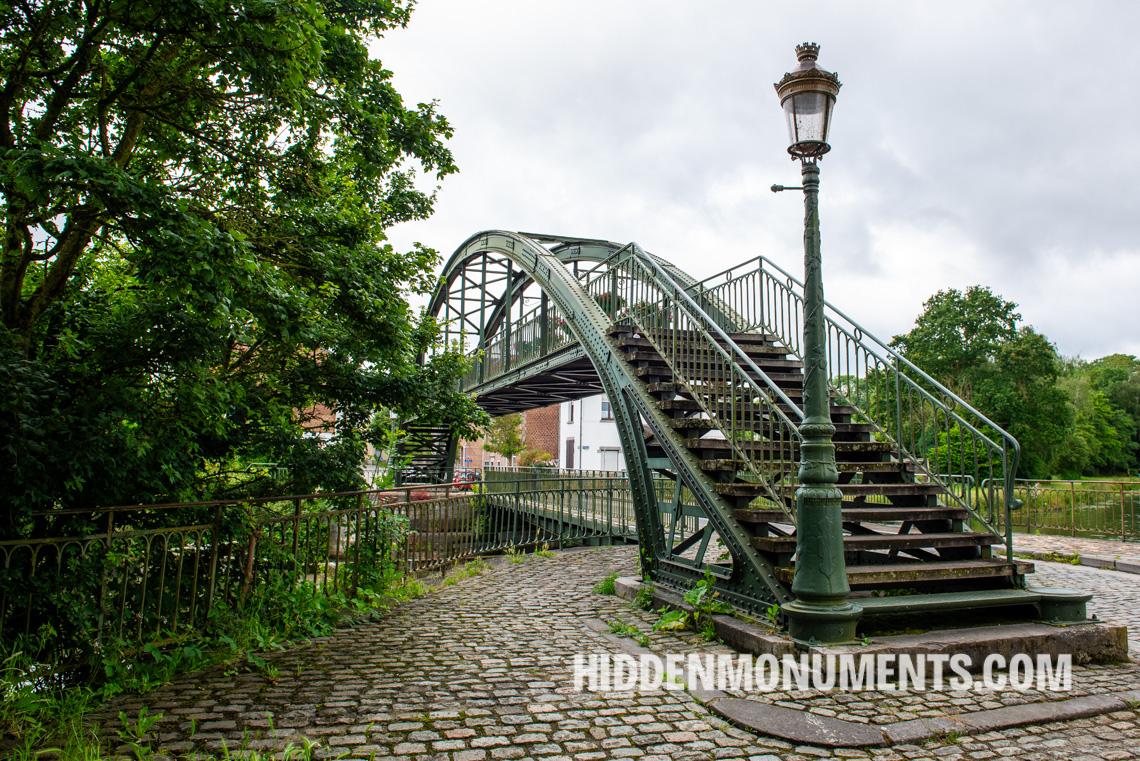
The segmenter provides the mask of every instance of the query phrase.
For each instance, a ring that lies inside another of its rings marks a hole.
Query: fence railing
[[[625,474],[513,473],[493,470],[469,492],[448,485],[302,495],[233,502],[202,502],[60,511],[38,515],[39,538],[0,540],[0,641],[7,647],[50,649],[54,660],[74,660],[95,649],[169,640],[207,628],[212,616],[226,608],[238,608],[269,584],[284,585],[303,594],[349,597],[387,575],[428,571],[483,554],[579,540],[630,540],[637,537]]]
[[[727,442],[733,457],[741,463],[741,470],[765,486],[770,503],[786,511],[794,523],[795,517],[778,489],[796,482],[802,413],[779,386],[736,344],[731,337],[662,266],[632,243],[610,257],[606,271],[593,277],[585,288],[616,325],[631,325],[649,342],[668,367],[673,381],[683,387],[698,405],[704,419],[692,422],[715,429]]]
[[[1119,539],[1123,541],[1140,541],[1140,481],[1063,480],[1038,480],[1016,479],[1014,492],[1021,505],[1011,516],[1011,529],[1018,532]]]
[[[829,381],[835,391],[859,412],[860,418],[877,428],[879,437],[892,441],[923,476],[944,485],[952,501],[970,512],[975,523],[997,533],[1007,523],[1014,504],[1014,481],[1020,450],[1016,439],[838,309],[826,303],[824,313]],[[803,358],[802,338],[804,298],[803,283],[762,255],[693,285],[686,289],[706,313],[717,316],[726,331],[760,330],[772,334],[796,356]],[[984,484],[987,491],[979,500],[976,484]],[[1007,530],[1007,555],[1012,561],[1012,547]]]

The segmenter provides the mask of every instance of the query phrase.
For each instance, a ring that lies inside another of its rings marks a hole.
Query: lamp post
[[[827,140],[835,98],[841,86],[836,74],[821,69],[816,62],[820,46],[807,42],[796,47],[798,66],[774,85],[788,120],[790,139],[789,154],[800,161],[805,205],[804,256],[804,417],[798,478],[801,484],[796,493],[797,529],[797,552],[792,588],[795,600],[783,606],[791,636],[800,644],[828,644],[853,641],[861,609],[847,600],[850,589],[846,576],[842,524],[842,494],[836,486],[838,479],[830,409],[818,211],[819,159],[830,150]]]

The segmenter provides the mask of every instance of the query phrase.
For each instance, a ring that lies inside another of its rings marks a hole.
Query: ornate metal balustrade
[[[476,556],[537,547],[546,544],[629,542],[637,535],[628,478],[624,473],[489,470],[486,482],[473,491],[458,491],[450,485],[290,496],[234,502],[203,502],[61,511],[38,516],[52,535],[48,538],[0,541],[0,643],[59,662],[74,661],[91,649],[169,641],[207,629],[212,618],[255,598],[264,585],[284,585],[305,594],[351,598],[386,577],[437,570]]]
[[[1018,442],[992,421],[835,307],[827,303],[825,314],[829,379],[833,391],[878,429],[881,437],[896,444],[927,479],[945,486],[952,500],[970,512],[975,522],[988,530],[1005,535],[1007,558],[1012,562],[1011,511],[1016,504],[1014,481],[1020,450]],[[722,329],[739,331],[760,330],[771,332],[797,356],[802,357],[803,283],[762,255],[687,287],[687,292],[712,315],[718,315]]]
[[[722,325],[718,324],[664,268],[632,243],[606,260],[606,271],[589,278],[585,289],[605,311],[615,325],[631,325],[645,338],[670,367],[675,382],[685,386],[713,426],[730,445],[732,454],[742,462],[756,481],[767,486],[770,505],[786,511],[790,522],[796,520],[776,486],[794,484],[797,465],[796,448],[801,440],[799,428],[804,413],[736,343]]]

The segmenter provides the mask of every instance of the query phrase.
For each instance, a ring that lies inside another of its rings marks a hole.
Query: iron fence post
[[[101,644],[103,633],[107,600],[108,580],[107,576],[111,553],[114,519],[114,510],[107,510],[107,516],[105,546],[105,554],[101,567],[101,580],[98,607],[99,612],[97,625],[96,642]]]
[[[216,576],[219,550],[222,506],[218,504],[215,508],[212,529],[211,554],[206,605],[204,615],[208,621],[211,612],[216,588]]]

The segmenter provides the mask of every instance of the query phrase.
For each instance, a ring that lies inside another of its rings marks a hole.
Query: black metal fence
[[[488,471],[485,482],[463,491],[449,485],[303,495],[230,502],[202,502],[62,511],[37,515],[37,538],[0,540],[0,637],[6,650],[50,651],[53,659],[64,660],[105,647],[167,641],[205,628],[220,610],[238,608],[268,584],[288,584],[293,593],[352,597],[384,576],[436,570],[476,555],[577,541],[626,541],[637,536],[625,474],[540,471]]]

